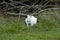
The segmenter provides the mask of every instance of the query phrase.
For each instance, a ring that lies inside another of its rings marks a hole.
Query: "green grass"
[[[9,16],[11,17],[5,17],[7,18],[0,17],[0,40],[60,40],[60,23],[59,19],[60,17],[56,18],[59,20],[55,20],[55,18],[53,17],[50,16],[52,15],[46,15],[48,16],[45,15],[40,16],[42,17],[38,17],[39,19],[37,24],[32,27],[27,27],[24,22],[24,18],[21,18],[19,22],[18,23],[18,18],[17,17],[13,17]]]

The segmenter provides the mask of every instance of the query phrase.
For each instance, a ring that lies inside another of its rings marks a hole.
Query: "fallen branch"
[[[45,11],[48,10],[56,9],[60,9],[60,8],[50,8],[42,10],[37,13],[34,13],[30,15],[35,15]],[[12,15],[22,15],[24,16],[29,15],[27,14],[15,13],[7,12],[7,14]]]
[[[37,13],[35,13],[30,15],[35,15],[45,11],[55,9],[53,10],[58,9],[60,9],[60,8],[50,8],[41,10]]]
[[[15,13],[7,12],[8,15],[25,15],[23,16],[29,15],[27,14]]]

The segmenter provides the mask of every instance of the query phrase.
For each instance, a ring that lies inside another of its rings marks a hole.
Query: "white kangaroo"
[[[27,15],[27,19],[26,17],[25,22],[27,26],[32,26],[36,24],[37,22],[37,18],[31,15]],[[29,24],[30,24],[31,25],[29,25]]]

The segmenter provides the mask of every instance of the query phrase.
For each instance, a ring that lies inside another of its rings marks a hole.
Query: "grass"
[[[0,18],[0,40],[60,40],[60,21],[59,20],[60,16],[59,18],[60,14],[57,18],[56,20],[55,17],[56,15],[53,16],[53,17],[50,15],[44,15],[46,14],[42,15],[41,13],[41,16],[39,15],[38,16],[40,16],[40,17],[38,17],[39,19],[37,24],[32,27],[26,27],[25,23],[24,22],[24,18],[21,18],[19,22],[18,23],[18,18],[16,17],[10,17],[12,16],[4,18],[2,15]],[[51,12],[50,11],[50,13],[51,13]],[[57,19],[58,19],[58,20],[57,21]]]

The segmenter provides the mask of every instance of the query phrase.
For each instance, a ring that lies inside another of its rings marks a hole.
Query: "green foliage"
[[[60,18],[59,20],[60,17],[56,15],[56,14],[52,16],[53,15],[47,15],[43,14],[45,15],[41,14],[41,16],[39,15],[41,17],[37,17],[40,19],[38,19],[38,23],[35,25],[31,27],[27,27],[25,23],[24,24],[24,19],[26,18],[21,18],[19,22],[18,23],[18,18],[17,20],[18,16],[17,18],[15,17],[4,18],[0,17],[0,40],[60,40]],[[57,19],[55,19],[56,16]],[[48,12],[51,13],[53,12]],[[57,13],[56,11],[55,13]],[[59,15],[60,15],[60,14],[59,13]]]

